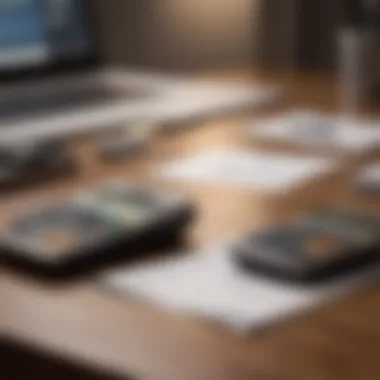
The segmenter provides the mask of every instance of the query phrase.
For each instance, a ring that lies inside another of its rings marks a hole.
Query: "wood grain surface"
[[[246,338],[235,337],[218,327],[154,308],[131,299],[118,297],[101,287],[94,276],[63,284],[48,284],[3,267],[0,294],[1,326],[7,335],[63,357],[112,371],[120,375],[134,375],[137,379],[168,380],[253,380],[257,379],[332,380],[378,380],[380,376],[380,287],[376,286],[313,312]],[[366,163],[380,158],[378,153],[361,157],[342,159],[342,170],[311,182],[286,194],[275,196],[265,192],[231,189],[222,186],[169,182],[151,176],[151,170],[158,164],[215,147],[243,147],[253,150],[291,151],[300,155],[308,154],[308,150],[288,145],[259,142],[246,139],[242,127],[248,116],[259,124],[260,118],[293,106],[320,107],[327,110],[336,108],[333,83],[327,78],[305,75],[290,76],[283,74],[259,76],[260,82],[274,80],[289,86],[289,99],[283,107],[241,116],[184,126],[175,133],[155,135],[148,152],[139,157],[108,164],[100,161],[96,153],[97,139],[94,135],[69,142],[80,163],[80,172],[74,177],[0,195],[0,230],[13,216],[66,197],[80,190],[93,187],[117,176],[159,189],[180,193],[194,200],[199,206],[198,218],[184,239],[184,247],[199,248],[240,236],[250,230],[266,226],[307,213],[309,209],[324,205],[347,205],[380,214],[379,198],[358,196],[350,187],[350,180],[357,169]],[[226,79],[258,81],[256,76],[231,74]],[[365,111],[375,115],[380,111],[375,108]],[[324,157],[329,153],[314,151]],[[339,158],[335,151],[332,156]]]

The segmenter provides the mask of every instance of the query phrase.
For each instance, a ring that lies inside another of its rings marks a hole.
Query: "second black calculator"
[[[380,260],[380,217],[341,210],[323,210],[293,223],[277,226],[264,231],[252,234],[234,246],[234,258],[240,267],[246,270],[259,272],[282,279],[304,282],[312,282],[330,279],[338,275],[360,267],[371,262]]]

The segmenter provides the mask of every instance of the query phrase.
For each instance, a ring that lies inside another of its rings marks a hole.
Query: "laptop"
[[[95,15],[89,0],[10,0],[0,2],[0,141],[15,138],[25,138],[83,132],[88,128],[102,127],[123,121],[141,118],[146,107],[163,94],[172,83],[168,78],[140,73],[119,73],[107,67],[102,57],[96,33],[98,29]]]
[[[210,84],[179,76],[140,71],[116,70],[109,67],[102,55],[96,31],[100,30],[91,0],[0,0],[0,144],[22,140],[54,138],[74,134],[93,133],[96,129],[117,128],[126,125],[139,125],[149,122],[161,125],[177,125],[181,122],[237,111],[246,106],[261,106],[275,101],[283,93],[276,88],[239,86],[235,87]]]

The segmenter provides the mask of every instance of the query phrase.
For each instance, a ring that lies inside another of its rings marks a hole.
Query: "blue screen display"
[[[0,69],[16,69],[65,60],[73,60],[85,57],[92,53],[92,41],[82,1],[78,0],[0,0]]]

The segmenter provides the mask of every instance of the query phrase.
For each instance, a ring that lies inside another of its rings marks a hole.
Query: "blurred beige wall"
[[[247,0],[160,0],[155,2],[158,21],[161,27],[160,31],[163,41],[163,49],[159,46],[157,50],[159,61],[165,61],[165,57],[172,57],[177,64],[182,67],[232,66],[247,65],[252,61],[253,35],[253,1]]]
[[[106,0],[96,0],[96,5],[101,16],[103,48],[109,58],[114,62],[132,65],[153,66],[164,69],[175,70],[249,66],[253,62],[255,19],[255,11],[258,0]]]
[[[254,55],[255,64],[261,67],[268,68],[290,68],[295,67],[298,53],[298,40],[300,33],[298,17],[299,18],[298,8],[303,0],[256,0],[256,18],[254,38]],[[307,0],[311,2],[315,0]]]
[[[256,57],[259,64],[267,67],[324,70],[332,70],[337,61],[337,46],[336,37],[339,30],[344,23],[348,0],[259,0],[259,26],[256,35]]]
[[[336,59],[336,32],[342,24],[346,0],[160,0],[93,0],[97,6],[101,17],[103,48],[110,61],[127,65],[153,67],[170,70],[224,68],[259,66],[264,68],[333,69]]]

